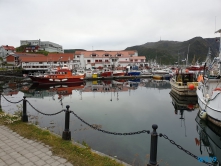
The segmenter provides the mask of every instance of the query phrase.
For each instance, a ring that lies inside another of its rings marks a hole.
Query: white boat
[[[204,74],[203,81],[200,82],[197,89],[197,94],[199,106],[200,106],[202,110],[200,113],[200,117],[206,119],[207,119],[212,122],[216,125],[220,127],[221,127],[221,76],[220,78],[221,73],[221,69],[220,65],[221,59],[221,43],[220,41],[219,56],[220,57],[215,57],[212,63],[210,64],[209,65],[207,73]],[[216,32],[221,34],[221,29]],[[220,38],[221,40],[221,36],[220,35]]]

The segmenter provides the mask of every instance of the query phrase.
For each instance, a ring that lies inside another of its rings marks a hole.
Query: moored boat
[[[76,83],[83,82],[85,77],[85,74],[75,74],[71,72],[73,71],[68,68],[62,68],[58,67],[56,71],[53,71],[46,73],[43,74],[29,75],[29,78],[31,78],[33,82],[33,83],[44,84],[61,84]]]
[[[221,43],[220,41],[219,56],[220,57],[215,57],[213,61],[209,66],[207,73],[204,74],[203,81],[200,82],[197,91],[198,102],[200,107],[202,110],[200,113],[200,117],[203,118],[207,119],[216,125],[220,127],[221,127],[221,79],[221,69],[220,65],[221,59]],[[221,29],[216,32],[221,35]],[[221,40],[221,36],[220,37]]]
[[[170,79],[171,89],[175,92],[180,95],[189,96],[196,96],[196,91],[198,84],[196,76],[197,75],[193,72],[191,72],[187,70],[177,70],[176,74]]]

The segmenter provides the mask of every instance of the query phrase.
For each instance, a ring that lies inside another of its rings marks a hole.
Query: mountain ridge
[[[188,55],[188,63],[190,64],[194,58],[200,62],[206,61],[205,60],[207,55],[210,47],[211,54],[212,58],[218,55],[219,51],[219,42],[217,42],[217,38],[209,38],[195,37],[186,41],[175,41],[163,40],[155,42],[148,42],[141,45],[137,45],[128,47],[124,50],[137,50],[139,56],[145,56],[147,61],[155,59],[158,63],[163,64],[173,64],[176,62],[180,63],[178,64],[185,63],[181,61],[187,58],[187,53]]]

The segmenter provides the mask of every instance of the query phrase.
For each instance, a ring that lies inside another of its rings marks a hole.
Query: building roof
[[[115,55],[119,54],[123,55],[120,57],[125,57],[123,58],[130,57],[132,55],[133,55],[138,51],[132,50],[128,51],[124,50],[120,51],[104,51],[96,50],[94,51],[77,51],[76,50],[75,55],[84,55],[84,58],[91,58],[92,53],[93,54],[96,54],[97,55],[96,58],[103,58],[105,54],[109,54],[112,57],[118,57]]]
[[[14,51],[16,49],[12,46],[5,45],[7,46],[2,45],[2,47],[6,50],[10,50]]]
[[[48,56],[42,56],[42,54],[35,54],[37,55],[41,55],[39,56],[22,56],[18,57],[20,58],[22,62],[51,62],[49,61],[58,62],[56,61],[66,62],[70,60],[73,60],[73,55],[75,54],[71,53],[50,53],[52,54],[48,54]]]

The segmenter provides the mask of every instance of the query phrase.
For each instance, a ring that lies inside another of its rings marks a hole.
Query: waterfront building
[[[7,55],[11,54],[15,52],[15,48],[12,46],[4,45],[6,46],[3,45],[1,46],[0,47],[0,57],[4,58],[2,59],[4,60],[6,56],[9,56]]]
[[[64,53],[64,51],[61,45],[48,41],[41,41],[40,39],[38,40],[20,40],[20,46],[24,45],[28,45],[27,46],[24,51],[25,52],[38,52],[38,50],[42,50],[50,52]]]
[[[28,70],[46,70],[49,66],[53,64],[54,66],[63,65],[69,65],[69,67],[73,69],[76,68],[80,68],[78,67],[89,69],[103,67],[125,67],[129,65],[134,66],[132,65],[143,66],[146,64],[146,57],[144,56],[138,56],[138,55],[137,51],[131,50],[127,51],[76,51],[74,55],[74,53],[50,53],[46,56],[42,54],[19,53],[15,53],[10,55],[8,55],[6,59],[7,63],[12,64],[16,66],[21,66],[23,69]]]
[[[136,50],[130,50],[114,51],[110,51],[96,50],[94,51],[76,51],[75,54],[75,59],[81,59],[81,65],[87,69],[91,68],[104,67],[125,67],[129,65],[144,65],[146,62],[146,57],[144,56],[138,56],[138,54]],[[83,58],[83,59],[81,58],[82,56]]]

